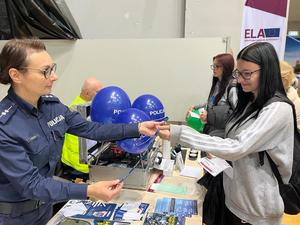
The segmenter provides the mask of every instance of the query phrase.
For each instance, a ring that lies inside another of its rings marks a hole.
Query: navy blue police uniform
[[[60,158],[65,132],[90,139],[101,141],[111,141],[126,138],[139,136],[137,124],[107,124],[103,125],[85,120],[78,112],[71,111],[68,107],[61,103],[58,98],[52,95],[48,95],[40,97],[37,109],[29,104],[16,95],[12,88],[9,88],[7,96],[0,102],[0,224],[10,225],[11,224],[35,224],[39,225],[46,224],[50,218],[52,213],[52,204],[56,202],[66,201],[70,199],[86,199],[87,195],[87,184],[64,183],[53,179],[56,165]]]

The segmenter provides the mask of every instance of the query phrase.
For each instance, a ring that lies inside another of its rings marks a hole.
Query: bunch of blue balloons
[[[137,123],[145,121],[153,120],[158,121],[163,121],[167,119],[165,115],[164,109],[163,105],[159,99],[153,95],[147,94],[139,96],[133,103],[132,105],[129,97],[124,90],[118,87],[114,86],[109,86],[102,89],[97,93],[92,102],[91,107],[91,120],[101,123]],[[123,150],[129,153],[138,154],[143,152],[147,150],[149,146],[152,142],[152,138],[147,136],[142,135],[138,138],[132,138],[128,139],[120,140],[116,142],[119,147]]]

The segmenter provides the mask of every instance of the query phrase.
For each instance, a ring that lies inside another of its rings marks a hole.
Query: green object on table
[[[187,188],[186,186],[178,185],[168,184],[160,183],[157,188],[156,190],[159,191],[172,193],[177,194],[187,194]]]
[[[193,128],[198,131],[202,133],[205,125],[200,119],[199,117],[201,113],[201,110],[203,109],[193,109],[191,113],[189,115],[186,120],[187,120],[187,123],[189,127]]]

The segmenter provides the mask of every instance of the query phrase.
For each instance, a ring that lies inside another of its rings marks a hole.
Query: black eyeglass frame
[[[237,79],[240,77],[241,77],[245,80],[250,80],[253,74],[261,70],[260,67],[259,69],[252,71],[244,71],[242,72],[237,69],[234,70],[232,74],[233,77]]]
[[[53,72],[55,73],[57,68],[57,64],[55,63],[54,62],[51,66],[44,69],[40,69],[28,67],[23,67],[19,69],[22,70],[26,69],[39,71],[45,78],[45,79],[49,79],[49,78]]]

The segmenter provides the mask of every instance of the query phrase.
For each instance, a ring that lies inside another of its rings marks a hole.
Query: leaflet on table
[[[172,215],[157,213],[148,213],[144,222],[143,225],[154,225],[158,224],[163,225],[184,225],[185,223],[185,217],[179,217]]]
[[[113,218],[115,220],[142,220],[143,217],[147,210],[149,206],[149,204],[148,203],[136,202],[126,202],[120,206],[116,211]]]
[[[219,174],[221,172],[227,169],[231,168],[231,167],[227,162],[226,160],[216,157],[210,158],[204,157],[199,160],[200,165],[208,172],[213,176],[215,176]]]
[[[155,213],[160,213],[174,215],[180,217],[190,217],[193,215],[198,215],[197,200],[186,199],[168,198],[163,198],[157,200],[155,208]]]
[[[129,222],[113,221],[94,221],[93,225],[128,225],[132,223]]]
[[[115,222],[111,220],[141,220],[145,214],[149,206],[149,203],[135,202],[126,202],[122,204],[118,205],[115,203],[111,203],[95,202],[88,200],[70,200],[62,210],[64,216],[85,219],[92,219],[98,221],[106,221]]]
[[[198,165],[198,167],[187,166],[183,166],[185,167],[181,170],[180,175],[183,176],[198,178],[200,177],[201,173],[201,169]]]
[[[87,211],[87,209],[84,203],[85,200],[69,200],[60,211],[61,214],[65,217],[70,217],[77,214],[85,214]]]
[[[94,201],[85,200],[87,201],[83,201],[83,203],[87,209],[86,213],[73,215],[73,217],[78,218],[88,219],[92,219],[100,221],[104,220],[108,220],[113,217],[114,212],[117,207],[117,204],[113,203],[93,202]]]

